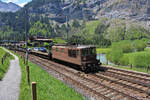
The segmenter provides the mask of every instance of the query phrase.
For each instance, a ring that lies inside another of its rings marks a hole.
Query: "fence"
[[[7,57],[10,57],[10,54],[9,53],[5,53],[1,59],[1,61],[2,65],[3,65]]]
[[[26,65],[27,79],[27,81],[30,88],[30,67],[27,65],[26,60],[24,56],[21,56],[21,60],[22,58],[24,62],[24,65]],[[36,82],[32,82],[31,86],[32,84],[31,91],[32,95],[31,93],[32,96],[32,100],[37,100],[37,94],[36,90],[37,92],[36,87]]]

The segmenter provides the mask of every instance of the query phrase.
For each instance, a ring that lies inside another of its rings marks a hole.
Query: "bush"
[[[141,40],[130,41],[126,40],[125,41],[117,42],[112,44],[111,49],[111,51],[106,54],[107,59],[108,59],[114,63],[117,64],[125,65],[129,65],[133,64],[131,65],[138,67],[143,67],[150,66],[150,59],[149,61],[150,55],[149,50],[145,51],[144,50],[146,46],[146,43]],[[144,51],[142,52],[134,52],[136,51]],[[127,54],[122,54],[125,53]]]
[[[131,57],[130,60],[130,64],[131,64],[136,67],[145,67],[150,66],[150,58],[149,60],[150,56],[150,53],[148,52],[141,52],[137,53],[133,53],[135,54],[130,56]]]
[[[112,44],[112,48],[120,48],[124,51],[122,52],[125,53],[133,52],[134,49],[131,41],[127,40],[123,40],[125,41],[116,42]]]
[[[123,56],[123,52],[122,49],[118,48],[112,48],[112,50],[113,51],[109,52],[109,57],[107,54],[107,57],[111,59],[111,61],[115,63],[115,64],[119,64],[119,61],[122,56]]]
[[[133,45],[136,51],[144,51],[144,48],[148,45],[146,43],[140,40],[135,40],[133,43]]]
[[[124,54],[119,60],[119,63],[122,65],[126,65],[124,66],[128,65],[132,65],[131,64],[136,67],[145,67],[150,66],[150,59],[149,59],[150,57],[150,53],[146,51],[142,52],[137,52]]]
[[[57,44],[65,44],[66,42],[66,41],[60,38],[57,38],[53,39],[53,42]]]
[[[146,43],[150,42],[150,39],[146,38],[142,38],[141,40]]]
[[[138,51],[144,51],[144,48],[148,45],[146,43],[141,40],[136,40],[132,41],[128,40],[123,40],[125,41],[116,42],[112,44],[112,49],[115,45],[115,47],[120,48],[123,50],[123,53],[128,53]]]
[[[129,59],[128,55],[125,54],[120,58],[119,63],[122,65],[129,65]]]

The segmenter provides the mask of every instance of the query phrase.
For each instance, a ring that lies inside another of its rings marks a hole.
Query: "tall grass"
[[[96,50],[97,54],[105,54],[109,52],[110,50],[110,48],[97,48]]]
[[[8,70],[8,68],[10,64],[10,60],[14,59],[13,58],[13,56],[11,55],[6,57],[6,58],[3,64],[2,63],[1,61],[3,56],[8,52],[4,51],[0,46],[0,80],[2,80],[5,74]]]
[[[38,100],[84,100],[84,98],[78,93],[74,90],[75,89],[70,88],[66,85],[60,81],[53,77],[48,73],[38,66],[37,65],[30,62],[29,61],[30,70],[30,74],[31,82],[35,81],[36,83],[37,81],[37,94]],[[31,100],[31,90],[29,86],[28,87],[27,78],[26,68],[25,66],[22,59],[20,59],[20,63],[22,72],[21,87],[20,94],[20,100]]]

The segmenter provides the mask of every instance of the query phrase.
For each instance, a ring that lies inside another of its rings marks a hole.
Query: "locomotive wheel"
[[[83,72],[87,73],[88,69],[87,70],[86,65],[82,65],[84,66],[81,66],[81,68]]]
[[[85,72],[86,75],[89,71],[87,68],[84,70],[82,71]]]

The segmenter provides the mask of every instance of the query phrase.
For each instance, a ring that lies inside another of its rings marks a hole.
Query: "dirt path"
[[[3,50],[5,50],[15,57],[15,60],[11,60],[10,65],[8,71],[2,81],[0,81],[0,100],[19,100],[20,83],[21,77],[21,71],[19,63],[19,61],[18,57],[13,54],[7,50],[5,49]]]

